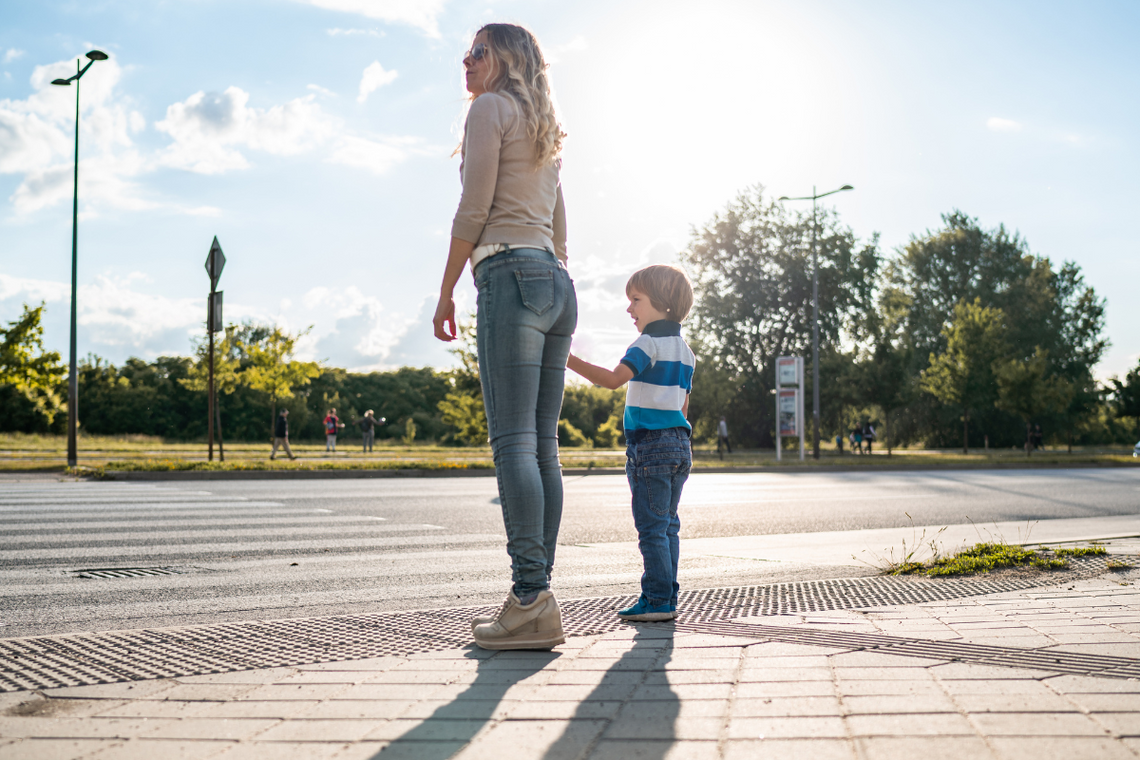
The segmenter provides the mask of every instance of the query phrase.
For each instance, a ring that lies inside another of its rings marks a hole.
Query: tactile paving
[[[496,612],[496,607],[466,607],[424,611],[333,616],[89,634],[0,639],[0,692],[130,681],[422,653],[463,647],[471,644],[470,618]],[[678,602],[683,614],[678,626],[715,623],[746,617],[916,604],[1028,589],[1103,573],[1107,569],[1103,557],[1073,560],[1071,570],[1046,575],[933,579],[870,577],[684,591]],[[635,601],[633,596],[614,596],[561,602],[564,627],[569,636],[608,633],[624,625],[613,613]]]

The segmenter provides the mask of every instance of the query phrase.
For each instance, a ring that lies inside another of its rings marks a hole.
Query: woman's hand
[[[457,330],[455,320],[455,307],[453,298],[449,295],[441,294],[433,320],[435,337],[442,341],[449,342],[455,340],[457,336]]]

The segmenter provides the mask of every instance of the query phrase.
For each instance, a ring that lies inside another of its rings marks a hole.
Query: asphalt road
[[[0,482],[0,637],[391,610],[499,603],[508,588],[509,572],[494,477],[430,479],[132,483]],[[928,525],[1140,514],[1140,469],[1075,469],[1069,470],[720,474],[694,475],[682,501],[682,538],[741,536]],[[567,477],[566,500],[554,589],[563,598],[636,593],[640,569],[623,476]],[[682,585],[691,588],[836,577],[836,567],[705,557],[686,562],[682,553]],[[107,579],[77,578],[79,571],[106,568],[174,568],[171,575]],[[842,575],[873,573],[873,568],[853,566]]]

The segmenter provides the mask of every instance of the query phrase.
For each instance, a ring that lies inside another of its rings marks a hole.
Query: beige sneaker
[[[558,604],[550,590],[541,591],[533,603],[524,606],[511,591],[498,616],[490,622],[476,625],[473,631],[476,643],[481,648],[492,650],[533,649],[550,649],[565,642]]]

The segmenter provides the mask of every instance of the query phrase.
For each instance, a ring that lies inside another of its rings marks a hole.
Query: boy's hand
[[[633,378],[633,372],[626,364],[620,364],[612,371],[585,361],[571,354],[568,356],[567,367],[592,383],[612,390],[620,387]]]

